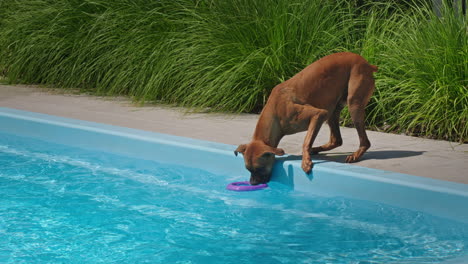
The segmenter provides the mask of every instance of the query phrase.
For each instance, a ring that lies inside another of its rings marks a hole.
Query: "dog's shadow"
[[[409,151],[391,150],[386,151],[369,151],[365,153],[361,160],[382,160],[409,157],[421,155],[426,151]],[[313,158],[315,164],[323,163],[333,161],[331,162],[345,163],[345,158],[353,152],[344,152],[336,153],[331,153],[323,153],[312,155],[312,160]],[[294,170],[291,164],[286,167],[279,165],[278,169],[282,170],[277,174],[282,176],[278,177],[274,180],[281,183],[294,188],[295,183],[294,174]],[[277,157],[278,164],[281,164],[286,161],[302,161],[302,155],[286,155],[288,156]],[[314,171],[312,170],[308,175],[307,173],[307,177],[311,182],[314,177]]]
[[[367,160],[385,160],[390,159],[410,157],[422,155],[426,151],[419,151],[397,150],[384,150],[380,151],[368,151],[361,157],[360,161]],[[332,161],[339,162],[345,162],[346,157],[353,152],[347,152],[345,153],[320,153],[312,156],[313,159]]]
[[[362,156],[360,160],[382,160],[400,158],[410,157],[417,156],[421,155],[427,151],[417,151],[395,150],[383,150],[381,151],[368,151]],[[315,154],[311,156],[313,160],[319,160],[332,161],[342,163],[344,163],[347,156],[353,153],[351,152],[322,152],[324,153]],[[289,155],[284,157],[278,157],[277,159],[281,161],[299,160],[303,159],[301,155]]]

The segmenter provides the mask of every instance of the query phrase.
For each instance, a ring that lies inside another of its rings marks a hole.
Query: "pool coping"
[[[0,107],[0,131],[45,140],[67,145],[110,152],[133,157],[182,165],[201,169],[227,177],[247,177],[241,156],[236,157],[233,153],[236,146],[128,128],[25,111]],[[321,160],[314,160],[315,165],[311,174],[306,174],[302,171],[300,157],[286,155],[277,159],[272,180],[286,185],[298,191],[324,196],[340,196],[364,200],[370,200],[404,208],[420,211],[466,223],[468,223],[468,185],[399,173]]]

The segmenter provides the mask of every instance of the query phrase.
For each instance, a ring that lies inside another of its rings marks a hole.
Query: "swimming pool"
[[[294,167],[298,161],[284,160],[277,164],[277,172],[269,189],[247,193],[238,193],[224,190],[229,182],[246,179],[242,160],[232,155],[232,146],[54,117],[8,109],[0,109],[0,204],[0,262],[22,263],[55,263],[59,262],[96,263],[368,263],[462,263],[468,252],[468,223],[466,216],[467,186],[431,180],[409,177],[411,181],[405,183],[400,175],[384,172],[376,179],[357,170],[349,170],[348,181],[335,182],[338,187],[322,188],[331,185],[340,168],[326,164],[316,164],[321,169],[311,176],[299,174]],[[370,189],[365,195],[359,188],[353,193],[353,181]],[[379,198],[364,200],[362,195]],[[321,180],[322,173],[327,173],[328,179]],[[402,205],[403,199],[414,199]],[[315,191],[315,184],[320,186],[321,191]],[[391,193],[396,197],[392,202],[389,198]],[[390,193],[379,189],[383,185]],[[414,210],[418,201],[420,210]]]

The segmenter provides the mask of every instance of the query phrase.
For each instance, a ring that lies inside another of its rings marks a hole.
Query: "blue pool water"
[[[214,175],[202,170],[164,164],[75,148],[0,133],[0,263],[436,263],[468,254],[468,225],[420,213],[370,202],[339,198],[316,197],[293,191],[278,183],[271,183],[270,188],[260,191],[245,193],[232,192],[224,189],[231,181],[246,180],[248,176],[227,177],[223,175]]]

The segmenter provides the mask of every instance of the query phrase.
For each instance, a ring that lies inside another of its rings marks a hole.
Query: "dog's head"
[[[284,150],[280,148],[276,148],[269,146],[264,143],[260,141],[252,141],[251,143],[239,145],[237,149],[234,152],[236,156],[240,153],[242,153],[244,158],[245,165],[247,169],[251,172],[250,183],[252,185],[256,185],[266,183],[270,180],[271,176],[272,169],[275,161],[275,155],[279,156],[284,155]]]

